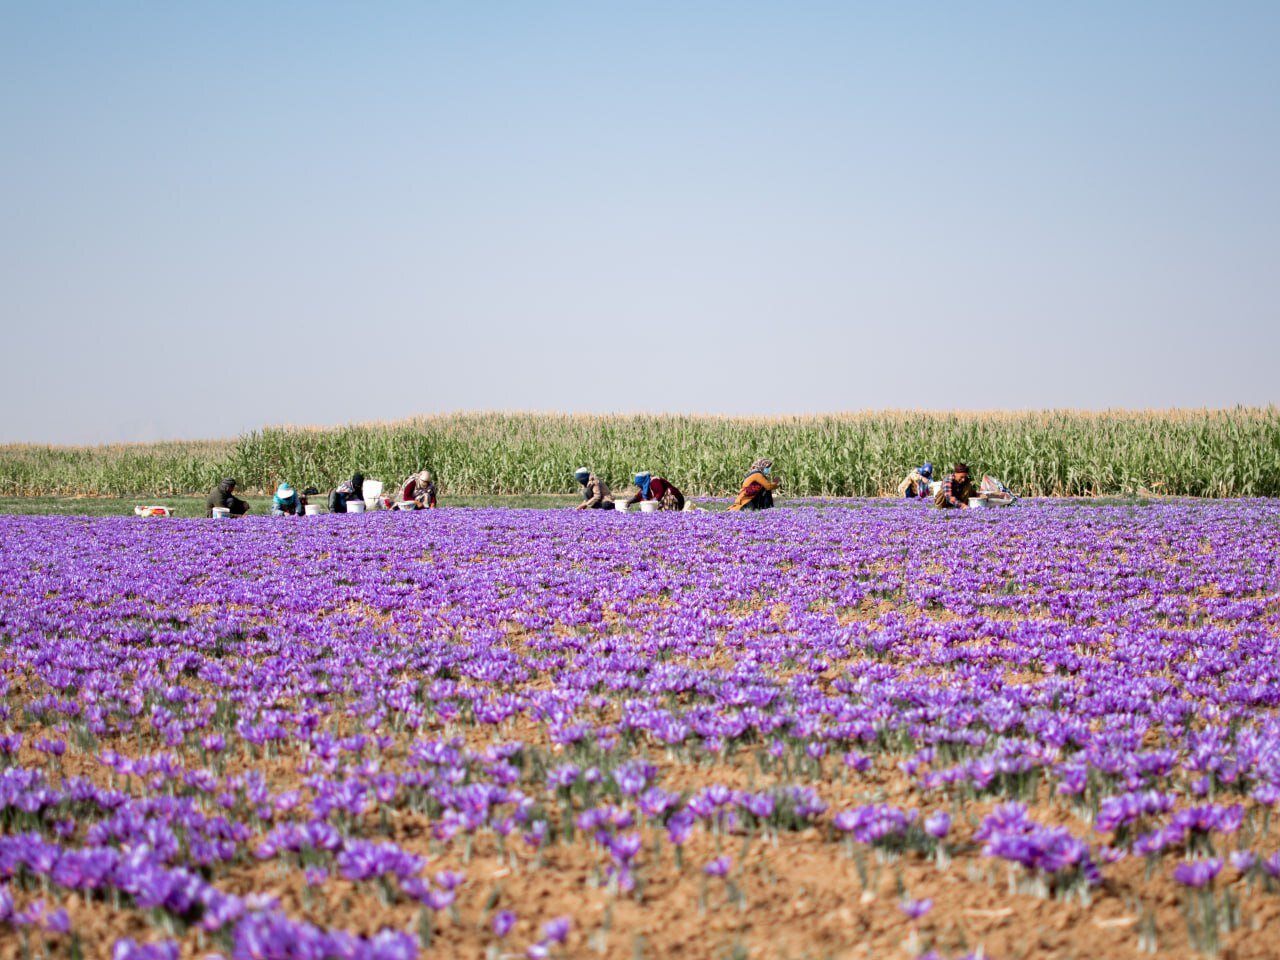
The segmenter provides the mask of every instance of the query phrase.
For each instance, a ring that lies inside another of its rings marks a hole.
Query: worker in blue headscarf
[[[628,503],[638,503],[642,501],[658,501],[660,511],[680,511],[684,509],[685,499],[681,491],[663,477],[653,477],[650,471],[643,471],[633,476],[633,482],[639,491],[629,499]]]
[[[898,496],[908,498],[926,498],[930,496],[932,479],[933,467],[931,463],[927,462],[913,470],[898,486]]]

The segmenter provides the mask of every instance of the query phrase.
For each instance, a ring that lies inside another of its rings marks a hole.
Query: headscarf
[[[226,477],[220,482],[219,487],[224,493],[229,494],[236,485],[236,480],[232,477]]]
[[[432,479],[432,473],[428,470],[421,470],[418,475],[418,480],[425,485],[431,483]]]
[[[651,478],[651,472],[647,471],[643,471],[634,476],[633,481],[640,489],[644,497],[649,497]]]
[[[362,473],[357,472],[352,475],[351,482],[352,491],[357,499],[363,499],[363,487],[364,477]]]
[[[766,475],[774,462],[771,458],[759,458],[752,463],[748,472],[748,476],[755,473],[760,473]]]
[[[582,484],[587,484],[591,475],[587,467],[581,467],[574,471],[574,476],[577,481]]]

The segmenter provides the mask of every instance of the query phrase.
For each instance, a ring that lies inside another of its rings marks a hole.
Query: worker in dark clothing
[[[364,498],[363,489],[364,477],[362,473],[358,472],[353,474],[350,480],[342,483],[329,494],[329,508],[331,513],[347,513],[347,504],[350,500],[363,502]]]
[[[681,491],[663,477],[654,477],[648,470],[635,475],[633,479],[638,491],[628,500],[629,504],[644,501],[657,501],[661,511],[680,511],[684,509],[685,499]]]
[[[944,480],[938,493],[935,498],[935,506],[944,509],[957,508],[966,510],[969,506],[969,501],[978,496],[978,489],[969,476],[969,467],[963,463],[958,463],[954,465],[953,473]]]
[[[235,478],[226,477],[209,494],[206,503],[206,517],[214,517],[213,508],[221,508],[230,509],[230,516],[240,516],[248,512],[250,508],[247,502],[233,495],[236,484]]]

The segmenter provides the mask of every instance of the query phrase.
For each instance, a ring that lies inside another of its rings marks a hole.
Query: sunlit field
[[[1049,500],[962,514],[897,503],[784,508],[761,514],[650,514],[492,509],[241,520],[0,516],[0,915],[5,956],[363,957],[458,956],[962,957],[1272,956],[1280,909],[1280,720],[1280,505],[1256,500],[1091,507]]]

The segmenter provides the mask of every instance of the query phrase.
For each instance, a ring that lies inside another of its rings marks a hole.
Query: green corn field
[[[992,473],[1024,496],[1080,496],[1146,493],[1211,497],[1280,496],[1280,407],[1097,413],[1072,411],[957,413],[893,411],[769,418],[662,415],[606,416],[506,413],[462,413],[332,428],[268,427],[233,440],[71,447],[0,445],[0,496],[169,496],[204,492],[225,475],[235,476],[245,492],[268,492],[280,481],[327,490],[357,470],[392,487],[418,468],[434,470],[443,496],[572,492],[574,467],[586,466],[619,488],[640,468],[668,477],[690,495],[729,495],[735,492],[753,458],[772,457],[787,494],[807,496],[870,496],[890,493],[910,468],[929,459],[940,473],[954,460],[965,459],[977,474]]]

